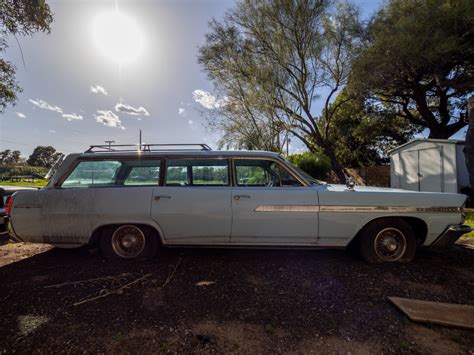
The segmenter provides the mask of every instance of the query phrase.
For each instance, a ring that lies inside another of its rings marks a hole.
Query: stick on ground
[[[133,285],[151,276],[153,274],[147,274],[143,276],[114,290],[108,290],[101,294],[100,295],[85,299],[81,301],[74,303],[73,306],[77,306],[83,304],[94,301],[95,300],[107,297],[114,294],[118,294],[122,292],[123,290],[128,288]]]

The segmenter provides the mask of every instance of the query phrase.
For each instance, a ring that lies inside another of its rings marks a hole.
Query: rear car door
[[[168,244],[186,244],[190,245],[199,244],[228,244],[230,240],[232,213],[231,208],[231,194],[229,160],[222,158],[187,158],[168,159],[166,163],[165,185],[154,188],[151,212],[153,218],[160,226],[164,242]]]
[[[232,191],[232,205],[233,215],[231,243],[284,245],[299,244],[316,244],[318,232],[318,196],[316,191],[302,182],[279,162],[263,158],[261,159],[234,159],[235,185]]]

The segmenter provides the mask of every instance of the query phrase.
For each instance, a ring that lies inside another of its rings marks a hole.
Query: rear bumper
[[[451,225],[429,246],[439,248],[448,247],[455,243],[462,235],[469,233],[473,230],[470,226],[462,224],[456,225]]]

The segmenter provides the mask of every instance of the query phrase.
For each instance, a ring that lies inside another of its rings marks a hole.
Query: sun
[[[135,61],[141,54],[143,47],[143,36],[137,23],[131,18],[117,11],[114,12],[101,14],[95,18],[93,25],[93,31],[94,39],[99,50],[103,55],[122,65]]]

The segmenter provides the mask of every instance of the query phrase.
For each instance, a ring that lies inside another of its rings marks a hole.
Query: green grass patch
[[[47,185],[48,181],[49,180],[42,179],[38,179],[40,180],[35,180],[35,182],[21,181],[12,181],[10,180],[0,181],[0,186],[12,186],[31,187],[42,187]]]
[[[468,213],[465,222],[465,224],[470,225],[473,229],[474,227],[474,213]],[[474,231],[470,233],[466,235],[465,236],[465,237],[470,238],[474,238]]]

